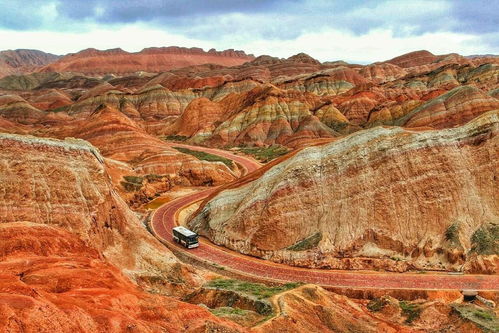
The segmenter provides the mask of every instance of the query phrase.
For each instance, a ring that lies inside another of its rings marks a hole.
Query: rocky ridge
[[[381,127],[355,133],[329,144],[304,149],[257,175],[251,175],[220,191],[203,204],[189,225],[216,243],[241,252],[271,260],[302,266],[353,269],[380,268],[399,271],[411,269],[433,269],[457,270],[464,266],[465,270],[498,273],[498,254],[493,244],[484,245],[489,251],[480,253],[475,235],[486,233],[494,234],[498,221],[497,151],[498,111],[491,111],[463,126],[445,130],[406,130],[396,127],[389,128]]]
[[[132,73],[140,71],[151,72],[161,72],[176,68],[210,63],[228,66],[238,65],[253,59],[253,55],[247,55],[242,51],[229,50],[221,51],[217,51],[213,49],[206,52],[199,48],[169,47],[164,47],[160,48],[148,48],[136,53],[130,53],[120,49],[113,49],[101,51],[94,49],[88,49],[72,54],[67,55],[48,65],[37,70],[43,72],[61,72],[65,71],[89,74],[115,74]]]

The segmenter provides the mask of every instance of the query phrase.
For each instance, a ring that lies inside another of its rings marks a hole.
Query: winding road
[[[151,226],[154,234],[176,254],[185,258],[189,258],[191,262],[206,263],[211,266],[255,281],[280,283],[289,282],[300,282],[317,284],[326,288],[344,288],[363,289],[367,288],[382,289],[455,290],[490,290],[499,291],[499,275],[452,275],[445,273],[438,273],[428,272],[424,274],[410,273],[383,273],[371,271],[345,271],[318,269],[310,269],[290,266],[244,255],[212,243],[206,238],[200,237],[200,244],[198,248],[188,250],[176,243],[172,239],[171,229],[177,225],[177,215],[184,208],[205,198],[217,189],[213,188],[205,191],[193,193],[166,203],[155,211],[151,220]],[[242,156],[235,155],[225,151],[209,148],[179,144],[174,146],[180,146],[195,150],[199,150],[229,158],[241,165],[249,173],[262,166],[253,160]]]

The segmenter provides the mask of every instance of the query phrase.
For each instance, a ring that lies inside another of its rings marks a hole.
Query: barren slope
[[[296,265],[350,269],[379,268],[400,271],[411,269],[458,269],[463,263],[468,270],[497,273],[499,259],[496,241],[499,210],[497,159],[499,114],[494,110],[461,127],[445,130],[409,130],[378,127],[371,130],[358,132],[329,144],[304,149],[288,159],[271,167],[258,179],[251,175],[220,191],[199,209],[189,225],[215,242],[244,253]],[[476,253],[485,255],[477,260]]]
[[[56,226],[67,230],[77,235],[111,262],[119,267],[138,282],[158,288],[169,290],[171,283],[180,284],[179,292],[184,287],[196,284],[196,277],[153,237],[148,233],[134,214],[116,192],[107,173],[103,158],[96,148],[82,140],[69,139],[64,141],[6,134],[0,134],[0,196],[0,222],[5,223],[23,221]]]
[[[220,332],[241,332],[237,325],[217,318],[204,309],[194,305],[184,303],[172,298],[146,293],[138,288],[115,267],[107,262],[100,253],[73,233],[67,231],[65,227],[44,224],[43,218],[33,219],[41,223],[23,222],[0,222],[0,332],[120,332],[130,331],[143,332]],[[115,243],[121,242],[121,238],[116,236]]]

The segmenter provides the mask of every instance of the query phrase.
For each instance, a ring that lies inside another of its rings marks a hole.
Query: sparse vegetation
[[[461,244],[459,238],[459,224],[456,222],[449,226],[445,232],[445,240],[449,242],[449,244],[453,247],[461,247]]]
[[[267,147],[240,147],[240,151],[246,154],[251,155],[261,162],[266,163],[270,161],[287,153],[288,149],[282,146],[278,145],[274,145]]]
[[[242,316],[246,315],[250,311],[237,308],[227,307],[217,307],[219,308],[210,309],[210,312],[217,316],[234,316],[234,315],[238,316]]]
[[[143,177],[133,176],[124,176],[123,178],[124,180],[120,182],[120,183],[127,192],[132,192],[137,191],[141,189],[143,185]]]
[[[211,264],[217,269],[221,270],[225,270],[226,268],[223,266],[216,263]]]
[[[153,183],[151,182],[156,182],[160,181],[163,177],[162,175],[152,174],[148,174],[144,176],[147,180],[148,182]]]
[[[56,113],[60,112],[67,111],[70,109],[70,106],[66,105],[67,106],[63,106],[55,108],[49,111],[52,112]]]
[[[207,153],[205,152],[192,150],[187,148],[179,147],[172,147],[182,153],[191,155],[199,159],[199,160],[203,160],[211,162],[221,162],[228,166],[229,168],[233,168],[234,166],[232,160],[216,155]]]
[[[132,183],[142,184],[143,180],[143,177],[137,176],[124,176],[125,181]]]
[[[234,279],[214,279],[207,284],[206,287],[234,291],[244,293],[248,295],[256,297],[258,299],[262,299],[269,298],[275,295],[288,290],[293,289],[301,285],[298,283],[288,283],[283,285],[277,286],[268,286],[263,284],[247,282]]]
[[[472,304],[452,304],[451,306],[456,313],[463,319],[468,320],[472,322],[484,330],[492,332],[499,332],[499,319],[493,311],[484,309]]]
[[[311,249],[317,247],[317,246],[322,239],[322,233],[318,232],[302,240],[287,248],[288,250],[295,251],[302,251]]]
[[[388,303],[387,299],[382,297],[383,298],[376,298],[370,301],[367,305],[368,310],[372,312],[378,312],[382,310]]]
[[[419,305],[417,304],[405,301],[401,301],[400,300],[399,305],[402,311],[402,313],[406,318],[405,323],[409,324],[411,323],[419,317],[421,313],[421,309]]]
[[[499,225],[493,223],[481,227],[474,232],[471,238],[472,247],[471,251],[481,255],[490,255],[499,254]]]
[[[174,141],[183,142],[190,138],[189,137],[180,135],[169,135],[164,137],[164,140],[169,141]]]

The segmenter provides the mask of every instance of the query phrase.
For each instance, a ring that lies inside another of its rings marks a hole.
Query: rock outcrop
[[[80,138],[86,140],[99,149],[106,160],[113,183],[123,198],[134,207],[143,203],[177,185],[188,186],[202,186],[219,185],[235,180],[235,173],[221,162],[217,163],[200,160],[193,156],[178,151],[164,141],[147,133],[141,126],[114,108],[103,104],[91,114],[84,118],[70,121],[47,128],[43,128],[36,131],[37,136],[64,138],[69,137]],[[127,181],[128,176],[137,183]],[[147,178],[151,182],[146,182]]]
[[[192,141],[215,146],[252,145],[263,145],[280,144],[292,146],[303,140],[314,138],[332,138],[350,130],[350,124],[346,118],[326,101],[311,93],[303,93],[292,90],[282,90],[271,84],[267,84],[238,95],[232,94],[215,103],[204,100],[196,100],[192,102],[181,117],[171,126],[167,129],[167,133],[190,136]],[[195,115],[203,113],[203,118]]]
[[[393,64],[403,68],[413,67],[417,66],[426,65],[436,61],[440,58],[439,57],[426,50],[416,51],[412,52],[399,56],[387,61],[387,63]]]
[[[372,113],[370,121],[375,124],[379,123],[409,127],[423,127],[428,126],[436,128],[448,128],[464,124],[482,113],[492,110],[499,109],[499,100],[485,94],[478,89],[472,86],[461,86],[455,88],[448,92],[430,100],[418,106],[418,102],[412,104],[415,108],[401,106],[401,108],[388,111],[390,115],[387,119],[379,121],[385,115]],[[381,110],[381,114],[387,111]]]
[[[491,111],[463,126],[445,130],[406,130],[396,127],[380,127],[356,133],[326,145],[304,149],[280,163],[271,166],[220,191],[204,203],[190,222],[190,226],[216,243],[247,254],[296,265],[350,269],[379,268],[398,271],[413,269],[458,269],[469,260],[473,260],[471,253],[486,256],[497,274],[497,248],[493,243],[478,245],[485,239],[493,239],[497,228],[499,210],[498,199],[498,152],[499,111]]]
[[[24,221],[62,228],[78,236],[89,246],[96,250],[112,263],[121,268],[123,272],[140,284],[148,285],[152,280],[151,287],[166,290],[170,290],[172,284],[179,285],[178,292],[182,291],[182,285],[187,286],[195,285],[197,277],[190,270],[179,263],[176,258],[145,230],[136,216],[119,196],[112,185],[104,163],[104,159],[97,149],[84,140],[70,139],[64,141],[9,134],[0,134],[0,194],[0,223],[9,223]]]
[[[243,331],[236,324],[217,318],[201,307],[181,302],[173,298],[150,294],[141,290],[122,274],[118,268],[110,264],[96,249],[91,247],[74,233],[69,232],[65,227],[45,224],[47,216],[32,216],[26,211],[24,216],[40,223],[26,222],[0,222],[0,290],[0,332],[122,332],[129,331],[152,332],[193,332],[208,331],[239,332]],[[70,222],[75,224],[83,221],[78,218]],[[55,197],[50,199],[61,208]],[[55,216],[57,213],[51,211],[50,215]],[[107,229],[117,227],[109,225]],[[22,217],[18,212],[13,214]],[[99,238],[95,233],[91,236]],[[115,242],[121,242],[116,237]]]

